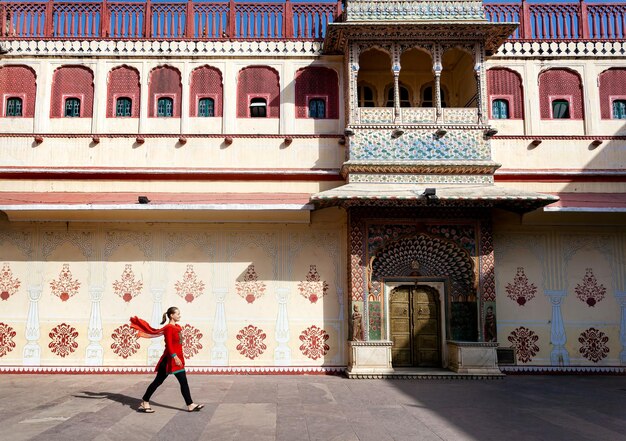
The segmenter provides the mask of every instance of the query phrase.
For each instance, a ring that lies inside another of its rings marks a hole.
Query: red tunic
[[[147,322],[137,317],[131,317],[130,322],[133,329],[137,330],[140,337],[153,338],[161,336],[165,336],[165,350],[155,368],[157,370],[164,358],[166,358],[167,362],[166,372],[169,374],[184,371],[185,362],[183,353],[182,342],[181,326],[177,325],[168,324],[159,329],[152,328]],[[182,365],[178,366],[174,360],[174,354],[181,361]]]

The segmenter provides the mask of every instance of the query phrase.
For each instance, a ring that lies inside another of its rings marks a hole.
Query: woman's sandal
[[[144,407],[143,405],[139,405],[141,406],[137,409],[138,412],[143,413],[153,413],[156,411],[150,407]]]
[[[195,408],[189,409],[188,408],[188,412],[192,412],[199,411],[205,406],[203,404],[199,404],[194,407]]]

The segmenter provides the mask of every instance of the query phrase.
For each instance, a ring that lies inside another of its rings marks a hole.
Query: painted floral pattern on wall
[[[252,325],[249,325],[239,331],[236,338],[240,343],[235,347],[239,352],[246,357],[252,360],[264,353],[267,348],[264,342],[266,335],[263,330]]]
[[[254,264],[250,264],[247,268],[246,271],[241,280],[236,281],[236,292],[249,303],[253,303],[257,299],[264,295],[266,288],[266,284],[258,280],[258,276],[255,269]]]
[[[184,299],[189,303],[194,302],[192,301],[204,293],[205,283],[199,280],[194,270],[193,265],[189,264],[183,276],[182,280],[175,282],[175,291],[177,295]]]
[[[581,333],[578,340],[581,345],[579,353],[592,362],[596,363],[608,356],[609,352],[609,348],[607,345],[609,339],[607,335],[599,330],[592,327]]]
[[[69,264],[64,264],[58,278],[50,282],[50,286],[52,291],[52,294],[58,297],[64,302],[78,293],[81,284],[78,280],[74,280],[70,268]]]
[[[606,293],[606,288],[601,284],[599,284],[593,272],[592,268],[586,268],[586,272],[581,283],[576,285],[574,290],[579,300],[586,303],[589,307],[593,307],[605,297]]]
[[[198,354],[203,347],[199,340],[204,336],[198,329],[188,324],[183,326],[181,332],[183,350],[183,354],[186,359],[192,358],[194,355]]]
[[[138,332],[127,324],[124,324],[115,329],[111,335],[113,342],[111,346],[115,354],[125,359],[134,354],[140,349],[140,345],[138,341]]]
[[[298,349],[308,358],[315,360],[327,354],[330,348],[326,342],[330,338],[326,331],[314,325],[304,330],[300,335],[299,338],[302,343]]]
[[[528,277],[525,274],[523,267],[518,267],[512,283],[507,283],[505,289],[507,293],[507,297],[516,302],[520,306],[524,306],[526,303],[534,298],[537,292],[537,286],[533,283],[529,283]]]
[[[49,335],[51,341],[48,346],[54,354],[64,358],[78,348],[78,343],[75,341],[79,334],[75,328],[65,323],[63,323],[53,328]]]
[[[135,297],[140,294],[143,287],[143,281],[135,280],[135,276],[131,264],[126,264],[120,280],[115,280],[113,283],[113,287],[115,294],[122,298],[127,303],[131,301]]]
[[[516,349],[517,358],[519,362],[526,363],[532,361],[532,359],[538,352],[540,350],[536,343],[538,342],[539,338],[532,330],[522,326],[515,329],[508,338],[508,341],[512,343]]]
[[[0,322],[0,357],[4,356],[15,348],[16,344],[12,339],[17,335],[13,328],[6,324]]]
[[[322,280],[317,270],[316,265],[310,265],[310,269],[306,277],[306,280],[299,282],[298,287],[301,295],[306,298],[312,303],[316,303],[320,298],[324,297],[327,293],[329,286],[327,282]]]
[[[0,272],[0,299],[4,301],[8,300],[10,296],[14,295],[17,291],[21,284],[18,278],[14,278],[12,272],[8,263],[4,263],[1,271]]]

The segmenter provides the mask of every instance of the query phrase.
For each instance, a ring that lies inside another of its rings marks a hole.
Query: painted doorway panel
[[[390,302],[392,353],[392,363],[394,367],[441,367],[441,360],[439,295],[436,289],[422,285],[403,285],[394,289],[391,294]]]

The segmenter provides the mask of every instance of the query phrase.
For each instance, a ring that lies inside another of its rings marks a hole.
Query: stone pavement
[[[351,380],[335,376],[237,376],[189,375],[191,390],[195,401],[207,405],[201,412],[187,413],[176,380],[169,377],[153,398],[154,415],[135,412],[140,398],[153,375],[4,375],[0,376],[0,440],[82,441],[139,440],[279,440],[294,441],[317,440],[329,441],[438,440],[567,440],[626,441],[626,376],[509,376],[501,380]]]

